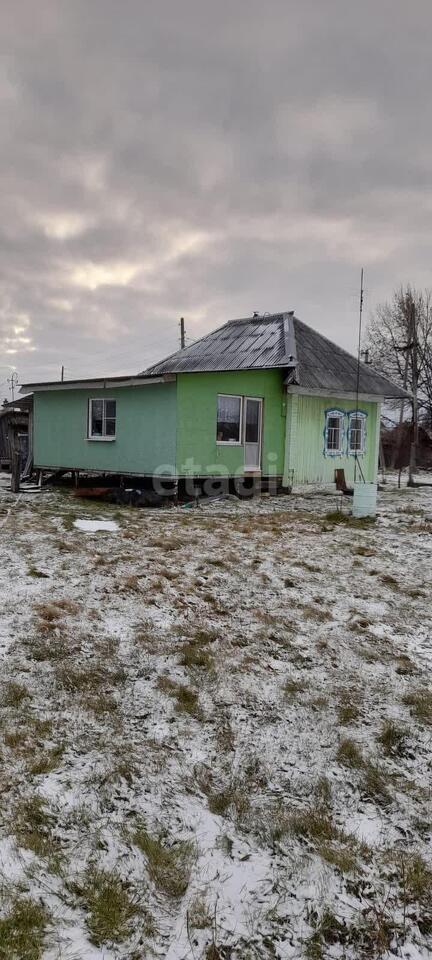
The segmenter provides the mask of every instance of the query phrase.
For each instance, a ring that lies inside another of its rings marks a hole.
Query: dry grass
[[[52,662],[58,660],[63,660],[77,650],[77,644],[72,639],[65,634],[56,630],[56,634],[52,633],[47,634],[47,631],[42,631],[42,635],[29,638],[25,643],[26,648],[30,657],[37,662]]]
[[[160,837],[151,836],[143,825],[138,827],[133,837],[134,842],[146,857],[148,870],[150,878],[159,889],[169,897],[176,898],[183,896],[187,889],[193,864],[196,858],[196,849],[194,843],[190,841],[179,841],[169,844]]]
[[[60,844],[54,834],[55,819],[43,798],[36,793],[29,797],[21,800],[16,804],[13,814],[12,828],[19,846],[31,851],[37,856],[44,859],[48,859],[54,863],[60,857]]]
[[[418,672],[415,664],[409,656],[405,653],[401,653],[396,656],[395,662],[395,669],[397,674],[403,676],[410,676],[414,675]]]
[[[419,687],[404,695],[403,699],[403,703],[410,707],[410,711],[412,715],[419,723],[428,725],[432,724],[432,690],[427,687]]]
[[[186,713],[198,719],[202,719],[203,714],[200,706],[198,693],[192,688],[184,684],[173,681],[168,676],[162,676],[158,678],[157,687],[160,691],[168,695],[174,699],[176,703],[176,710],[181,713]]]
[[[104,870],[91,866],[86,872],[82,882],[71,885],[72,892],[78,895],[86,910],[86,923],[89,933],[91,942],[97,946],[117,944],[126,940],[136,926],[137,916],[140,912],[138,902],[131,894],[130,885],[114,870]]]
[[[27,769],[29,776],[39,776],[48,774],[59,767],[63,758],[65,746],[63,743],[54,747],[43,750],[40,749],[34,753],[28,765]]]
[[[326,525],[331,524],[332,526],[339,525],[344,525],[356,529],[368,529],[374,526],[376,519],[372,517],[355,518],[350,514],[346,514],[339,511],[330,511],[325,516]]]
[[[9,903],[0,920],[0,960],[41,960],[44,953],[45,940],[50,918],[48,910],[42,903],[28,897],[16,895]]]
[[[21,706],[25,700],[31,696],[30,692],[26,686],[16,681],[9,681],[3,684],[1,692],[1,706],[6,707],[12,707],[16,708]]]
[[[217,779],[209,767],[203,767],[195,769],[195,779],[202,792],[206,795],[209,808],[212,813],[219,816],[230,817],[240,826],[259,835],[264,832],[270,836],[271,830],[270,820],[276,812],[276,819],[279,815],[279,807],[266,810],[264,825],[260,816],[256,815],[252,805],[255,796],[264,792],[268,784],[268,773],[261,759],[257,756],[251,756],[235,774],[228,775],[226,779],[221,778]]]
[[[79,610],[79,605],[74,601],[66,599],[60,599],[49,602],[39,602],[34,604],[34,608],[36,612],[36,623],[39,630],[43,632],[48,633],[56,629],[64,619],[65,615],[76,614]]]
[[[205,895],[203,893],[196,895],[189,905],[187,913],[188,925],[191,929],[202,929],[211,928],[213,923],[213,914],[208,905]]]
[[[299,613],[302,618],[308,620],[314,620],[321,623],[330,621],[333,619],[332,614],[321,606],[315,606],[312,604],[305,604],[299,606]]]
[[[361,769],[364,765],[364,760],[360,749],[356,742],[350,738],[343,738],[340,742],[336,756],[337,761],[344,766],[354,769]]]
[[[180,656],[180,664],[187,668],[200,668],[208,671],[212,669],[213,665],[213,658],[208,649],[208,645],[214,638],[198,631],[197,634],[182,645]]]
[[[297,680],[293,677],[289,677],[284,681],[282,689],[283,689],[284,699],[289,703],[294,702],[299,695],[306,689],[306,685],[305,681],[301,680]]]
[[[377,738],[377,742],[381,744],[386,755],[392,757],[403,757],[406,753],[408,736],[406,728],[398,724],[391,720],[386,720],[383,725],[380,733]]]
[[[337,706],[337,711],[339,722],[343,725],[348,725],[356,722],[361,717],[362,693],[358,690],[352,687],[339,690],[339,694]]]
[[[368,546],[360,544],[352,548],[352,553],[358,556],[369,557],[376,556],[376,551],[372,548]]]
[[[86,709],[91,710],[97,717],[117,712],[118,704],[114,696],[113,689],[124,683],[126,676],[124,668],[107,653],[104,658],[89,660],[68,658],[55,665],[55,677],[60,688],[73,697]]]
[[[393,779],[389,773],[382,767],[370,761],[366,761],[363,767],[362,776],[360,782],[360,791],[366,798],[373,801],[378,805],[387,806],[391,800],[389,789]]]
[[[306,808],[291,815],[290,820],[290,826],[291,832],[299,837],[306,839],[315,844],[322,844],[338,840],[340,832],[334,823],[330,811],[326,805],[321,805],[317,805]]]

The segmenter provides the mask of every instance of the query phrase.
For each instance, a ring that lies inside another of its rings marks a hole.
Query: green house
[[[333,482],[335,467],[343,467],[347,481],[353,481],[355,461],[358,478],[374,482],[377,474],[381,402],[386,398],[406,397],[405,392],[295,317],[292,311],[231,321],[182,350],[134,376],[26,384],[21,392],[34,392],[33,458],[35,467],[42,471],[71,471],[79,473],[152,479],[153,484],[167,476],[181,482],[209,478],[235,478],[240,482],[252,477],[270,478],[277,486]]]

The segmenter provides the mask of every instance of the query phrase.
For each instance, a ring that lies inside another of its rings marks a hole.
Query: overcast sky
[[[0,396],[14,367],[21,381],[58,378],[63,363],[68,377],[137,372],[178,347],[178,318],[185,315],[188,336],[193,339],[231,318],[266,311],[294,309],[299,317],[350,349],[355,349],[360,267],[365,267],[366,314],[401,282],[432,285],[431,253],[432,175],[432,0],[211,0],[3,0],[0,15]]]

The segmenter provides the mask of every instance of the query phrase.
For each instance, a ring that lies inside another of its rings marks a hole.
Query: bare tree
[[[371,360],[375,367],[410,393],[410,401],[398,401],[400,434],[407,406],[411,411],[412,430],[409,475],[409,483],[413,483],[416,462],[419,422],[432,423],[432,296],[429,290],[419,292],[409,285],[396,291],[391,301],[380,305],[370,321],[366,336],[366,343]]]

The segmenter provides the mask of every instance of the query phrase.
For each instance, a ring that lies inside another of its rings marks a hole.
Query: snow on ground
[[[329,489],[296,491],[292,496],[157,510],[133,510],[77,500],[67,491],[47,489],[14,497],[0,478],[0,880],[0,957],[54,960],[185,960],[391,957],[426,958],[432,948],[431,781],[432,690],[430,685],[432,608],[430,599],[432,488],[400,489],[390,482],[379,496],[377,523],[349,523],[349,502]],[[34,946],[17,937],[24,927]]]
[[[118,530],[118,524],[114,521],[99,519],[79,519],[74,520],[74,527],[82,531],[92,533],[102,530],[114,532],[114,531]]]

